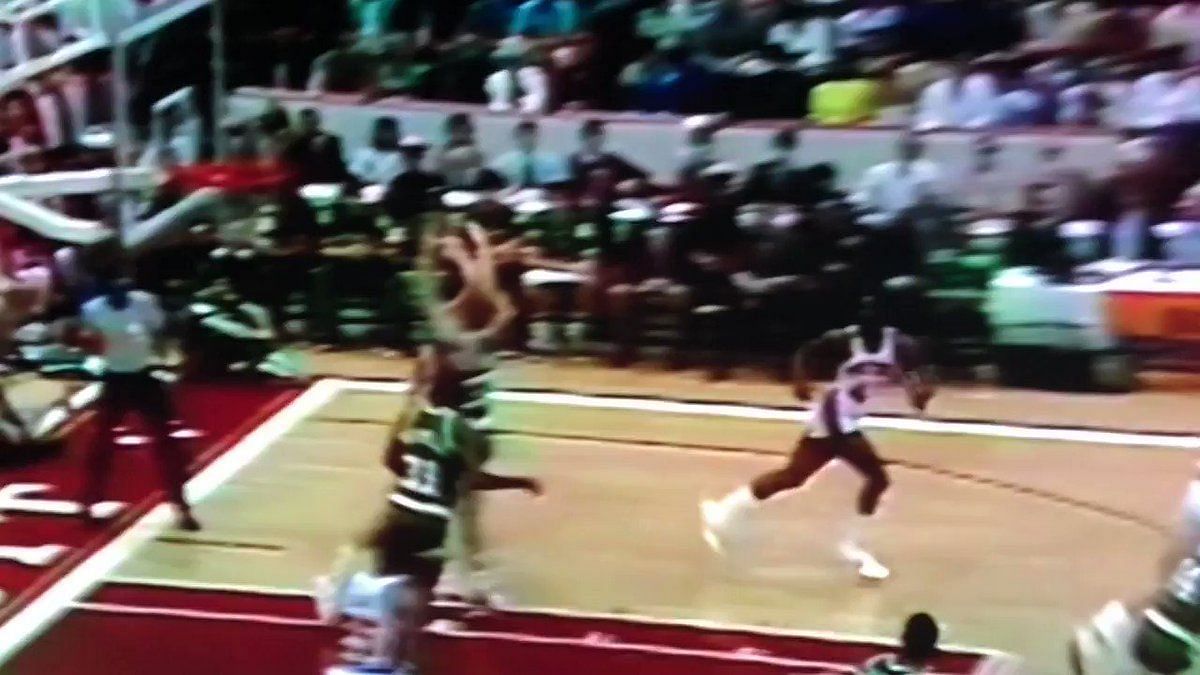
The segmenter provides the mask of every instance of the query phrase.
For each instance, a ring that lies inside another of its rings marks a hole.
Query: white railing
[[[212,4],[213,0],[160,0],[146,7],[135,0],[12,0],[6,3],[0,0],[0,17],[13,21],[13,53],[16,63],[0,75],[0,94],[17,88],[27,79],[65,65],[82,56],[111,45],[110,36],[116,34],[121,42],[127,43],[154,33],[178,19]],[[30,57],[30,24],[39,17],[54,15],[62,35],[69,35],[72,39],[61,44],[50,53]]]

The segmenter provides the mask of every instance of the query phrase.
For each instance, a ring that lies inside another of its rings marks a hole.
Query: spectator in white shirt
[[[108,281],[105,291],[82,305],[81,316],[83,325],[102,339],[104,361],[103,388],[97,406],[96,432],[87,462],[87,475],[82,502],[85,514],[92,516],[92,506],[101,500],[115,454],[114,429],[130,412],[137,412],[150,428],[154,441],[156,456],[167,494],[177,510],[177,524],[182,529],[194,531],[200,528],[184,496],[187,457],[179,441],[172,437],[170,426],[175,417],[170,390],[150,372],[167,318],[155,296],[144,291],[132,290],[129,280]]]
[[[543,188],[562,184],[570,181],[570,175],[565,158],[553,153],[543,152],[538,149],[538,127],[536,122],[527,120],[519,123],[514,130],[514,149],[500,156],[492,168],[504,179],[510,188]]]
[[[1182,0],[1162,11],[1153,21],[1151,25],[1153,41],[1156,46],[1178,45],[1184,47],[1184,59],[1191,64],[1200,64],[1200,0]]]
[[[504,40],[493,56],[503,68],[488,77],[484,84],[489,110],[496,112],[518,111],[525,114],[541,114],[549,111],[550,102],[550,80],[546,70],[532,59],[521,38],[509,38]]]
[[[806,69],[823,67],[834,63],[837,58],[838,38],[838,28],[835,19],[821,14],[819,10],[812,9],[812,16],[802,20],[787,20],[775,25],[768,33],[767,43],[778,46],[784,53],[798,58],[800,67]]]
[[[901,3],[895,3],[888,0],[868,0],[863,7],[854,10],[841,17],[837,23],[840,46],[872,54],[878,54],[888,51],[893,42],[891,33],[901,25],[905,15],[905,11]]]
[[[987,73],[969,73],[969,64],[964,61],[957,61],[950,64],[950,75],[931,84],[923,91],[917,104],[916,119],[916,129],[922,131],[945,128],[984,128],[997,124],[1005,110],[1000,99],[1000,90],[995,77]]]
[[[369,146],[358,149],[351,158],[349,172],[359,181],[364,184],[388,185],[401,172],[403,166],[399,144],[401,135],[399,121],[390,117],[381,117],[375,121]]]
[[[1177,114],[1173,107],[1172,95],[1183,80],[1181,73],[1173,71],[1159,71],[1145,75],[1134,82],[1124,104],[1124,126],[1129,128],[1146,129],[1162,126],[1177,121]]]
[[[916,134],[906,134],[900,140],[898,146],[899,155],[898,159],[871,167],[864,175],[854,201],[877,216],[876,222],[883,226],[891,225],[915,207],[940,203],[944,192],[943,179],[940,169],[934,162],[923,158],[924,144]]]

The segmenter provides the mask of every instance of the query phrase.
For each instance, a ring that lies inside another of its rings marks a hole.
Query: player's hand
[[[526,478],[523,482],[521,489],[531,495],[537,497],[544,495],[544,489],[542,484],[539,480],[532,478]]]

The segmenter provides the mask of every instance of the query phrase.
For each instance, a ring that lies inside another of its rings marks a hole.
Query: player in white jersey
[[[879,321],[871,301],[865,302],[859,325],[831,332],[801,349],[795,358],[794,393],[802,402],[810,399],[809,379],[813,363],[834,361],[840,363],[836,378],[818,402],[811,421],[784,467],[763,474],[718,501],[704,501],[701,506],[705,540],[718,552],[726,549],[726,538],[740,526],[745,513],[775,495],[802,487],[829,462],[839,459],[854,468],[865,479],[858,497],[857,514],[838,550],[863,578],[881,581],[891,573],[863,545],[864,530],[877,514],[881,498],[891,485],[884,464],[858,425],[872,391],[884,386],[903,386],[914,408],[922,412],[933,395],[932,376],[923,363],[914,340]]]

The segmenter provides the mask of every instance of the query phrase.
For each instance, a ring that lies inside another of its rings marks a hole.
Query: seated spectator
[[[592,119],[584,122],[580,129],[580,149],[569,157],[569,168],[572,182],[577,186],[582,186],[593,171],[605,170],[616,185],[631,180],[645,180],[648,176],[647,172],[618,154],[605,149],[606,125],[602,120]]]
[[[769,159],[753,165],[742,189],[741,200],[746,203],[763,203],[786,204],[810,207],[816,204],[820,196],[813,176],[809,168],[800,165],[796,156],[799,143],[799,132],[791,126],[775,133],[771,141]]]
[[[940,202],[944,194],[943,175],[937,164],[923,157],[925,144],[916,134],[906,134],[898,141],[898,159],[871,167],[864,175],[853,201],[871,212],[880,215],[880,225],[893,224],[904,214],[917,206]]]
[[[485,166],[483,153],[475,145],[461,145],[445,152],[441,156],[439,172],[444,176],[447,190],[457,190],[490,192],[502,189],[505,184],[504,179],[491,169]]]
[[[463,35],[496,42],[508,36],[513,25],[513,20],[518,8],[522,4],[520,0],[476,0],[469,8],[462,30]]]
[[[388,16],[391,6],[396,3],[392,0],[350,0],[349,6],[358,30],[357,36],[359,44],[373,44],[382,39],[388,31]]]
[[[1104,257],[1128,260],[1152,260],[1161,258],[1161,243],[1154,233],[1154,226],[1166,219],[1166,214],[1157,213],[1150,206],[1144,193],[1134,188],[1123,187],[1118,190],[1120,214],[1110,227],[1106,240]]]
[[[720,124],[706,116],[694,116],[684,120],[682,124],[685,134],[684,141],[685,145],[680,154],[680,163],[678,171],[678,179],[681,184],[695,183],[704,171],[719,162],[716,152],[715,139]]]
[[[349,171],[359,182],[366,184],[387,185],[400,173],[402,164],[400,148],[400,123],[392,117],[382,117],[375,121],[369,145],[356,151],[350,162]]]
[[[187,338],[188,369],[191,373],[202,376],[220,376],[235,373],[271,373],[280,365],[276,353],[280,346],[278,333],[267,309],[243,298],[228,279],[222,279],[197,294],[189,308],[190,328]]]
[[[778,19],[778,6],[772,2],[751,2],[747,0],[717,0],[711,4],[702,23],[690,36],[697,49],[706,56],[719,59],[735,57],[759,51],[766,42],[768,33]]]
[[[72,116],[67,102],[48,76],[41,79],[30,80],[26,86],[32,97],[39,121],[41,125],[46,148],[52,149],[74,145],[76,136],[72,124]]]
[[[539,130],[536,122],[528,120],[518,123],[514,130],[514,149],[500,156],[491,167],[505,180],[507,186],[511,188],[542,188],[562,185],[570,180],[570,174],[564,159],[556,154],[538,150]]]
[[[1080,33],[1083,26],[1090,22],[1097,12],[1094,3],[1069,0],[1049,0],[1031,5],[1025,11],[1026,39],[1047,45],[1069,45]]]
[[[306,108],[299,113],[296,130],[285,143],[282,153],[282,161],[297,173],[297,177],[301,184],[318,184],[323,183],[336,184],[345,182],[351,177],[344,163],[341,138],[323,129],[320,114],[315,108]]]
[[[359,43],[356,35],[342,36],[340,46],[320,56],[313,62],[306,87],[308,91],[317,92],[357,93],[376,86],[378,79],[378,58]]]
[[[1177,121],[1177,111],[1173,109],[1175,103],[1172,96],[1182,80],[1181,73],[1173,71],[1160,71],[1147,74],[1135,80],[1124,104],[1124,112],[1123,127],[1137,129],[1150,129],[1166,125]]]
[[[928,86],[923,92],[917,105],[915,129],[923,131],[944,128],[977,128],[995,125],[1002,112],[999,101],[999,91],[995,77],[986,73],[971,73],[969,64],[961,60],[950,64],[950,75]]]
[[[974,146],[974,160],[970,173],[956,191],[960,198],[960,204],[970,210],[970,215],[977,219],[996,217],[1013,210],[1020,195],[1017,186],[1009,181],[998,168],[997,158],[1001,149],[996,138],[991,135],[981,135],[976,140]]]
[[[1151,23],[1152,41],[1155,46],[1180,46],[1184,48],[1184,62],[1194,65],[1200,64],[1200,0],[1181,0],[1162,11]]]
[[[51,14],[39,14],[28,20],[20,20],[16,23],[13,36],[13,45],[18,63],[22,63],[52,54],[63,44],[56,18]]]
[[[582,25],[580,8],[575,0],[526,0],[515,11],[509,32],[510,36],[516,36],[533,39],[554,38],[561,38],[569,36],[579,31]]]
[[[425,140],[416,136],[408,136],[400,142],[401,158],[401,170],[388,185],[382,203],[384,209],[397,224],[408,228],[408,242],[411,247],[421,240],[422,216],[436,206],[438,198],[437,191],[444,187],[445,182],[442,176],[425,170],[422,165],[429,146]]]
[[[901,640],[900,650],[896,653],[879,655],[870,659],[856,670],[856,675],[918,675],[933,672],[933,661],[940,653],[938,646],[940,631],[935,619],[927,613],[919,613],[910,616],[906,621]]]
[[[819,8],[811,6],[804,7],[807,15],[783,21],[773,26],[767,35],[766,44],[776,46],[786,54],[797,59],[797,64],[804,70],[820,69],[832,65],[838,58],[838,41],[837,24],[834,18]]]
[[[7,19],[0,19],[0,70],[5,70],[13,67],[18,64],[17,57],[17,52],[13,43],[14,35],[14,25]]]
[[[518,111],[524,114],[540,114],[548,112],[551,104],[550,78],[546,69],[539,64],[536,51],[530,49],[519,39],[505,39],[493,55],[494,60],[503,68],[488,77],[484,85],[488,100],[488,109],[494,112]]]
[[[886,0],[868,0],[861,6],[838,19],[839,46],[860,53],[875,55],[885,54],[895,47],[899,39],[898,32],[904,23],[905,11],[902,3]]]

